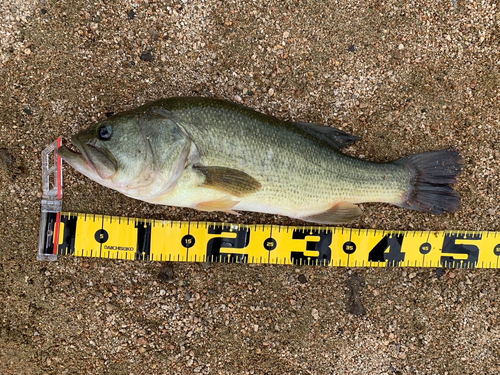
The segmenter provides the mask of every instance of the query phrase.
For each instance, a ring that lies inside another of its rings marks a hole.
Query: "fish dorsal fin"
[[[175,116],[173,112],[165,108],[158,106],[152,106],[151,108],[150,106],[150,111],[155,115],[156,115],[165,119],[169,119],[169,120],[177,122]]]
[[[314,123],[298,122],[294,122],[293,124],[300,128],[300,129],[313,136],[327,143],[331,146],[339,150],[362,138],[352,135],[348,133],[336,128]]]
[[[203,186],[227,193],[239,197],[256,192],[261,189],[262,186],[260,182],[246,173],[239,170],[225,167],[209,166],[195,166],[192,168],[205,176],[205,181],[203,182]]]
[[[357,205],[347,202],[339,202],[326,211],[313,215],[305,217],[301,217],[300,219],[316,223],[323,224],[340,224],[349,222],[354,220],[361,216],[363,212]]]

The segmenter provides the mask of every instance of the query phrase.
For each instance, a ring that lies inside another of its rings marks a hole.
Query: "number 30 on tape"
[[[51,213],[44,228],[42,254],[54,256],[68,254],[83,257],[161,261],[204,262],[226,262],[360,267],[443,267],[466,268],[500,268],[500,232],[488,232],[436,231],[432,232],[363,230],[331,227],[301,227],[262,225],[242,225],[204,222],[185,222],[137,219],[89,214]]]

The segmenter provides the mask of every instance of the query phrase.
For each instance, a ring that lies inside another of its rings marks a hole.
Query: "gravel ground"
[[[71,134],[108,115],[166,96],[197,95],[228,98],[281,118],[324,123],[363,137],[346,152],[372,160],[386,161],[417,152],[453,147],[462,151],[466,164],[457,189],[464,198],[460,212],[436,217],[378,204],[364,205],[365,216],[350,226],[364,228],[433,230],[450,229],[499,231],[500,109],[499,5],[496,1],[279,1],[178,1],[33,1],[11,0],[0,3],[0,167],[2,223],[0,234],[1,277],[0,296],[0,374],[498,374],[500,370],[499,270],[383,269],[333,269],[306,267],[247,265],[166,264],[82,259],[62,257],[55,263],[36,262],[41,188],[41,150],[58,136]],[[66,167],[64,204],[65,210],[162,219],[232,221],[247,223],[301,224],[284,217],[247,213],[237,217],[150,205],[130,199],[101,187]]]

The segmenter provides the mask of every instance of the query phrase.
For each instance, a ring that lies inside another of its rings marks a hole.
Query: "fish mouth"
[[[109,153],[95,145],[95,143],[91,140],[83,142],[75,136],[71,137],[71,142],[74,147],[73,149],[64,145],[58,148],[58,155],[66,162],[81,173],[92,179],[96,180],[98,176],[102,180],[110,179],[117,171],[117,163],[115,158]],[[74,150],[75,147],[78,151]]]

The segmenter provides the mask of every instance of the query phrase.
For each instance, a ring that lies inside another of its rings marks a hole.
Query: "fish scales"
[[[196,145],[200,151],[202,163],[206,165],[218,165],[243,170],[262,183],[262,189],[247,199],[251,201],[267,202],[274,206],[288,206],[292,215],[305,210],[309,213],[320,212],[339,201],[362,202],[393,202],[401,197],[408,190],[409,176],[402,166],[370,163],[341,154],[316,138],[302,132],[290,123],[231,103],[200,99],[196,98],[192,101],[173,98],[157,103],[171,111]],[[243,206],[237,205],[235,210]]]
[[[284,215],[313,222],[329,224],[347,222],[361,215],[361,210],[355,205],[364,202],[385,202],[416,210],[433,213],[452,212],[460,207],[460,197],[451,187],[461,170],[461,159],[458,152],[451,150],[438,151],[413,155],[391,163],[377,163],[355,158],[342,153],[340,149],[357,138],[336,129],[312,124],[288,122],[266,115],[244,106],[222,100],[192,97],[163,99],[112,117],[72,137],[73,141],[83,154],[78,154],[65,147],[61,148],[61,157],[90,178],[135,198],[155,203],[229,212],[236,210],[256,211]]]

